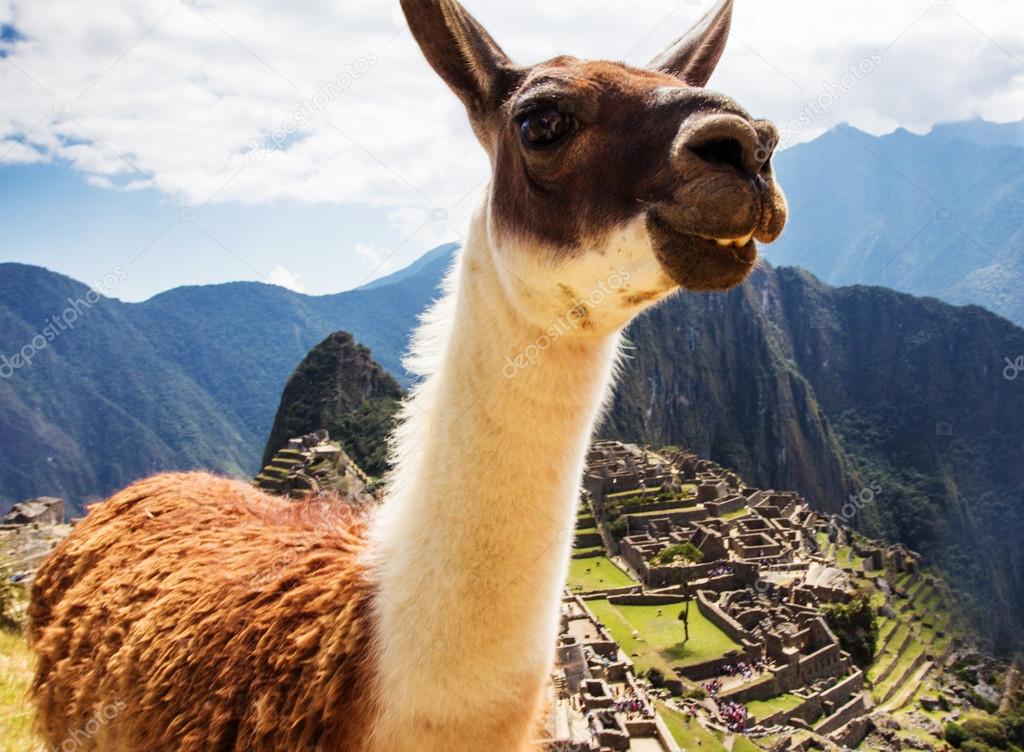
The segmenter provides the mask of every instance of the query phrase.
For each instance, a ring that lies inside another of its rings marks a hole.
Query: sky
[[[265,281],[312,294],[336,293],[396,270],[442,242],[459,239],[487,181],[488,166],[458,103],[422,59],[394,1],[336,0],[223,2],[206,0],[0,0],[0,260],[41,265],[91,284],[120,268],[118,289],[105,291],[124,300],[142,300],[174,286],[244,280]],[[1005,0],[737,0],[730,47],[709,86],[734,97],[754,115],[777,121],[787,147],[813,138],[842,121],[877,135],[901,127],[924,133],[934,124],[977,117],[1003,122],[1024,118],[1024,3]],[[713,5],[711,0],[516,0],[467,0],[466,5],[517,62],[534,63],[563,53],[644,65]]]

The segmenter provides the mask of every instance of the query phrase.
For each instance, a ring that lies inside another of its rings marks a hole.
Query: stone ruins
[[[547,744],[551,750],[678,750],[666,721],[673,718],[712,748],[734,734],[769,749],[854,748],[878,728],[877,713],[906,707],[930,667],[955,649],[940,625],[911,623],[900,640],[929,631],[934,639],[922,648],[920,659],[903,668],[901,647],[879,642],[879,660],[886,659],[885,649],[896,654],[893,679],[858,667],[830,628],[821,608],[850,601],[853,588],[869,587],[885,610],[900,597],[889,582],[918,582],[918,557],[904,548],[872,545],[814,509],[796,493],[750,488],[734,473],[685,451],[662,453],[613,441],[596,441],[588,455],[570,582],[565,598]],[[700,551],[700,562],[658,560],[663,550],[688,544]],[[684,610],[701,623],[701,632],[684,645],[683,624],[674,617]],[[722,652],[700,654],[701,644],[724,641]],[[663,666],[644,676],[633,660],[646,665],[655,660]],[[665,629],[676,630],[666,646],[652,645]],[[629,582],[593,581],[594,574],[611,575]],[[692,643],[694,656],[684,657]]]
[[[340,442],[332,441],[326,429],[301,437],[290,439],[287,447],[277,452],[269,463],[255,478],[255,485],[266,492],[298,499],[329,493],[336,494],[351,503],[360,504],[374,503],[377,499],[372,481],[358,465],[344,450]]]

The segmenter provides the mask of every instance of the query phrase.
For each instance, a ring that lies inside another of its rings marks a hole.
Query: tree
[[[704,557],[703,553],[696,546],[688,542],[687,543],[675,544],[671,545],[664,549],[651,560],[655,565],[673,565],[681,562],[686,563],[701,563]]]
[[[962,724],[965,731],[974,739],[980,740],[989,746],[1001,749],[1006,749],[1009,741],[1006,726],[997,718],[981,716],[976,716],[967,719]]]
[[[944,732],[945,740],[953,747],[958,748],[971,737],[962,726],[954,722],[949,722],[946,726]]]
[[[862,668],[871,664],[875,654],[879,633],[877,611],[871,602],[870,595],[863,592],[857,592],[848,603],[824,604],[821,609],[829,628],[835,633],[843,649],[850,653],[855,663]]]
[[[684,608],[679,615],[679,619],[684,625],[684,644],[688,642],[690,638],[689,626],[690,606],[692,599],[692,576],[687,565],[701,563],[704,558],[703,552],[690,542],[670,545],[654,557],[651,561],[658,565],[682,566]]]

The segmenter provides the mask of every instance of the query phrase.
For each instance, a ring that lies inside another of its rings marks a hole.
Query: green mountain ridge
[[[396,380],[374,361],[368,348],[356,343],[348,332],[335,332],[315,347],[298,366],[285,387],[261,463],[267,466],[278,451],[287,446],[289,439],[324,429],[335,439],[339,440],[350,457],[370,476],[383,476],[387,469],[387,441],[403,392]]]

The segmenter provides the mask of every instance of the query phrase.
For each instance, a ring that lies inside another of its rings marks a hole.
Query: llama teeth
[[[742,238],[726,239],[716,238],[715,241],[718,246],[725,248],[744,248],[752,240],[753,235],[752,233]]]

